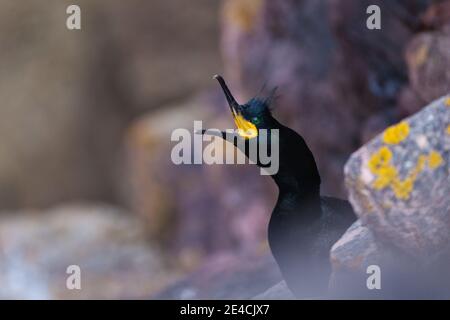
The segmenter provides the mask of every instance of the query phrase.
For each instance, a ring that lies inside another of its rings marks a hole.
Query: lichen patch
[[[410,130],[409,124],[407,122],[403,121],[398,124],[392,126],[385,130],[385,131],[383,135],[383,141],[387,144],[397,144],[401,142],[407,138],[409,134]]]

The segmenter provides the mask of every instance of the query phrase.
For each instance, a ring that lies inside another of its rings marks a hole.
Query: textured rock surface
[[[380,265],[382,255],[379,246],[376,242],[371,231],[366,227],[362,225],[360,219],[350,227],[340,240],[335,243],[331,249],[330,255],[330,259],[332,266],[332,273],[330,277],[329,288],[330,297],[334,297],[338,298],[347,297],[367,296],[369,292],[366,287],[366,282],[367,276],[366,271],[368,266],[373,265]]]
[[[272,287],[268,289],[262,293],[257,295],[252,299],[259,300],[281,300],[294,299],[295,297],[287,286],[286,282],[283,280]]]
[[[330,278],[329,289],[329,298],[398,299],[447,299],[450,294],[450,285],[448,269],[450,264],[450,252],[446,252],[438,259],[432,259],[433,263],[425,259],[419,259],[406,254],[401,250],[392,245],[374,237],[368,226],[364,226],[358,220],[342,237],[333,247],[330,255],[333,271]],[[380,290],[368,289],[367,282],[374,271],[373,267],[378,267],[380,279]]]
[[[170,283],[178,274],[166,266],[159,252],[147,244],[141,221],[114,207],[103,205],[77,205],[73,204],[55,208],[45,212],[32,211],[20,212],[8,212],[0,220],[0,297],[8,299],[93,299],[146,298],[154,292]],[[66,289],[67,267],[75,264],[81,267],[81,290],[70,290]]]
[[[363,270],[369,265],[379,263],[379,250],[369,229],[361,224],[359,220],[353,224],[342,237],[341,239],[334,244],[331,250],[331,262],[334,270],[340,272],[343,268],[350,271]]]
[[[449,247],[450,239],[450,197],[449,163],[450,141],[450,100],[448,95],[437,100],[417,114],[387,129],[379,136],[353,154],[345,168],[349,197],[356,211],[363,223],[368,225],[378,238],[401,248],[410,254],[427,259],[432,257]]]
[[[408,84],[408,75],[413,69],[404,55],[404,50],[422,28],[421,13],[425,12],[433,1],[325,1],[297,1],[231,0],[225,2],[222,11],[223,30],[221,48],[223,54],[227,81],[239,100],[244,101],[255,94],[266,81],[268,88],[278,85],[280,94],[275,112],[279,120],[298,130],[304,136],[317,158],[324,184],[323,193],[342,193],[342,168],[350,153],[394,122],[417,111],[427,103],[418,93],[420,87]],[[233,128],[232,123],[220,91],[219,95],[208,100],[188,102],[170,106],[163,105],[159,113],[151,113],[135,122],[127,137],[127,155],[129,183],[126,188],[133,210],[145,216],[152,234],[169,248],[178,250],[179,256],[190,267],[198,266],[204,257],[224,249],[251,250],[259,245],[266,237],[267,220],[275,200],[275,190],[270,179],[259,176],[255,167],[208,165],[175,166],[167,159],[171,146],[167,139],[174,127],[191,129],[193,120],[203,120],[206,127]],[[365,9],[370,4],[380,4],[383,12],[383,32],[370,31],[365,28],[366,16]],[[346,250],[347,243],[340,250]]]
[[[338,295],[376,297],[376,292],[369,293],[365,286],[365,267],[372,263],[382,266],[384,271],[385,296],[396,297],[448,297],[450,285],[447,280],[449,261],[448,244],[449,236],[448,229],[450,218],[448,198],[449,174],[449,140],[450,136],[448,98],[444,97],[402,124],[390,129],[357,152],[346,165],[347,183],[351,200],[361,218],[335,245],[330,252],[333,266],[332,289],[337,289]],[[410,82],[401,89],[397,102],[399,114],[404,116],[415,112],[434,99],[450,93],[450,82],[447,66],[450,58],[449,39],[449,1],[437,1],[428,5],[423,4],[423,15],[416,15],[412,21],[419,22],[414,29],[425,31],[409,37],[405,50],[405,58]],[[381,125],[382,117],[377,122]]]
[[[430,104],[417,114],[389,128],[353,154],[345,167],[346,181],[349,193],[349,198],[360,219],[352,226],[332,248],[330,257],[333,268],[331,283],[331,293],[337,297],[440,298],[448,297],[450,290],[448,271],[450,264],[450,199],[448,195],[450,191],[450,96],[444,96]],[[382,273],[382,290],[366,290],[366,268],[371,265],[380,266]]]

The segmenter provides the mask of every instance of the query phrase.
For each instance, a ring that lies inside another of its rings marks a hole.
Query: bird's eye
[[[252,121],[254,124],[259,124],[260,122],[260,118],[258,117],[254,117],[253,116]]]

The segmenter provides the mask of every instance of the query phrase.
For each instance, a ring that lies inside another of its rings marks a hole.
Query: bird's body
[[[312,153],[301,136],[291,129],[280,124],[275,120],[272,126],[279,130],[279,172],[272,176],[278,186],[279,194],[277,202],[271,216],[268,229],[268,239],[271,250],[289,287],[297,297],[313,297],[322,296],[326,292],[330,272],[329,253],[331,247],[340,237],[356,218],[350,205],[347,201],[329,197],[320,197],[320,176]]]
[[[298,298],[317,297],[325,297],[330,273],[329,253],[332,246],[355,220],[355,216],[351,206],[347,201],[329,197],[320,197],[320,185],[321,181],[314,157],[304,140],[297,132],[281,124],[273,117],[268,109],[268,100],[253,99],[244,105],[237,104],[220,76],[217,76],[219,81],[223,88],[238,127],[242,124],[246,128],[269,129],[269,138],[267,142],[270,148],[272,141],[271,130],[276,129],[278,133],[279,167],[278,171],[271,175],[278,187],[279,193],[278,199],[271,216],[268,229],[268,238],[271,251],[289,288]],[[238,134],[233,140],[222,133],[222,137],[233,143],[238,147],[246,147],[248,143],[239,145],[236,140],[240,138]],[[248,147],[241,150],[248,156]],[[253,139],[259,139],[258,135],[251,134]],[[257,158],[256,164],[264,168]],[[248,142],[248,137],[244,136],[245,141]]]
[[[295,206],[295,209],[287,211],[277,204],[272,213],[269,224],[268,233],[268,238],[271,251],[289,288],[298,298],[311,297],[309,298],[322,297],[326,294],[331,270],[329,260],[329,253],[332,246],[355,220],[352,208],[347,201],[329,197],[321,197],[314,203],[305,202]],[[310,216],[304,217],[306,211]]]

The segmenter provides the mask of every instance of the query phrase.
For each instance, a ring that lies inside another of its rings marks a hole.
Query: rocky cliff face
[[[344,165],[352,153],[388,127],[417,112],[434,99],[447,94],[450,84],[447,78],[447,16],[443,14],[447,1],[273,1],[255,0],[235,1],[231,0],[223,3],[221,49],[224,61],[226,79],[240,102],[258,94],[265,83],[267,92],[272,86],[278,86],[280,95],[276,101],[275,114],[280,120],[300,132],[311,147],[319,164],[323,185],[323,194],[347,195],[344,185]],[[167,162],[150,160],[156,154],[162,157],[170,147],[154,145],[147,148],[138,135],[131,134],[129,141],[131,185],[140,186],[132,188],[133,204],[146,203],[146,208],[135,205],[136,209],[151,220],[155,229],[164,231],[165,224],[154,217],[161,212],[171,212],[171,222],[173,239],[179,239],[175,247],[182,252],[200,252],[200,257],[225,249],[239,250],[256,248],[266,238],[265,227],[275,199],[275,189],[271,187],[271,180],[260,177],[252,167],[218,166],[195,168],[167,168]],[[159,115],[162,119],[176,113],[183,114],[184,126],[190,128],[199,111],[206,127],[233,128],[220,91],[217,97],[200,103],[175,105],[173,110]],[[332,261],[337,266],[360,265],[366,262],[359,252],[367,252],[367,256],[378,257],[378,242],[372,241],[373,232],[359,221],[335,249],[345,251]],[[366,29],[366,9],[369,4],[378,4],[382,11],[382,31]],[[149,137],[155,136],[152,115],[132,127],[131,131]],[[163,211],[152,209],[162,204],[150,199],[155,187],[170,200],[161,206]],[[429,150],[424,154],[426,165],[439,157]],[[403,168],[398,174],[399,181],[404,184],[409,171]],[[347,252],[346,242],[354,238],[359,240],[349,241],[359,249]],[[397,182],[395,189],[400,197],[405,197],[403,190]],[[184,203],[184,207],[174,207],[174,203]],[[162,178],[160,172],[171,172]],[[365,269],[362,276],[365,291]],[[176,181],[191,181],[181,185]],[[162,125],[166,121],[155,120]]]
[[[450,261],[448,232],[450,207],[447,199],[449,180],[449,103],[450,81],[447,67],[450,56],[449,43],[449,0],[427,6],[420,20],[422,31],[413,35],[405,46],[405,60],[407,65],[408,83],[403,88],[399,97],[398,106],[402,113],[420,109],[417,105],[431,103],[412,117],[405,119],[390,127],[352,155],[346,166],[346,182],[351,202],[360,218],[334,246],[331,252],[334,286],[341,289],[350,284],[344,295],[394,297],[448,297],[450,288],[447,271]],[[372,264],[380,265],[385,272],[385,288],[381,291],[368,291],[364,283],[367,278],[366,267]]]
[[[256,94],[265,83],[268,87],[278,86],[280,94],[275,111],[279,117],[301,133],[310,146],[318,162],[322,178],[324,192],[344,196],[342,168],[351,152],[378,133],[385,127],[399,119],[415,112],[423,105],[416,102],[403,107],[401,101],[408,86],[408,72],[403,54],[406,46],[422,27],[421,16],[433,1],[287,1],[248,0],[244,1],[227,1],[223,8],[223,33],[221,46],[224,58],[226,74],[235,87],[240,90],[240,95],[247,98]],[[366,25],[366,8],[372,4],[380,5],[382,15],[382,30],[367,30]],[[407,92],[414,97],[418,92],[416,87]]]
[[[5,48],[0,53],[3,73],[0,78],[0,208],[41,207],[73,199],[98,199],[121,202],[140,215],[139,227],[123,224],[123,228],[143,232],[134,240],[145,247],[143,237],[147,235],[193,274],[165,292],[166,296],[178,297],[178,288],[194,288],[197,296],[239,296],[236,289],[243,278],[260,271],[261,277],[251,278],[262,282],[244,293],[246,298],[279,280],[274,263],[267,258],[266,229],[268,218],[276,198],[276,191],[269,178],[260,176],[254,166],[175,166],[169,159],[171,147],[170,134],[174,128],[192,128],[193,120],[203,120],[206,127],[233,128],[232,121],[219,90],[205,93],[203,88],[213,84],[209,76],[220,71],[216,42],[218,2],[206,0],[192,2],[181,11],[184,1],[154,1],[147,3],[111,1],[106,5],[80,0],[84,15],[83,32],[70,34],[64,27],[65,7],[59,1],[51,0],[47,6],[32,4],[23,5],[11,0],[0,4],[0,37]],[[417,0],[382,1],[356,0],[227,0],[221,8],[221,50],[227,79],[240,101],[250,98],[265,84],[267,89],[278,85],[280,94],[274,112],[280,120],[300,132],[311,147],[318,161],[323,183],[323,193],[346,196],[345,181],[360,219],[332,249],[334,286],[360,276],[365,285],[365,265],[385,262],[400,255],[421,273],[427,267],[416,261],[425,255],[430,263],[446,256],[447,201],[445,197],[448,169],[445,102],[450,88],[449,1]],[[38,210],[48,221],[37,219],[27,228],[27,220],[1,222],[17,244],[2,238],[2,248],[14,255],[2,253],[3,283],[10,285],[18,265],[28,266],[36,261],[54,270],[70,259],[62,250],[54,254],[62,259],[48,260],[43,248],[51,247],[56,239],[72,247],[80,241],[79,235],[70,233],[53,211]],[[91,220],[83,210],[70,210],[80,224],[68,218],[63,209],[57,211],[79,230],[91,223],[119,235],[125,231],[112,228],[117,215],[101,214],[102,218]],[[124,249],[119,239],[109,248],[100,231],[99,239],[86,238],[82,245],[124,252],[123,256],[141,256],[140,249]],[[368,4],[378,4],[382,11],[382,30],[368,31],[365,26]],[[17,236],[22,228],[47,235],[51,239],[35,248],[30,238]],[[150,292],[114,283],[113,297],[126,292]],[[162,267],[143,251],[143,263],[157,274]],[[222,263],[238,275],[221,281]],[[102,266],[122,272],[123,259]],[[205,280],[219,282],[213,291],[201,290]],[[120,274],[135,284],[142,279],[125,272]],[[265,295],[274,297],[285,288],[281,284]],[[346,179],[343,168],[350,155],[367,142],[348,162]],[[255,250],[264,258],[252,268]],[[161,285],[145,282],[143,286],[156,290]],[[53,295],[32,277],[40,291]],[[94,249],[84,257],[100,255],[100,249]],[[408,118],[436,99],[434,103],[412,118]],[[131,273],[143,271],[134,265],[130,265]],[[238,260],[228,252],[240,252]],[[144,277],[152,278],[151,273],[143,270]],[[205,257],[211,257],[212,262],[205,264]],[[104,297],[99,292],[88,296]]]

